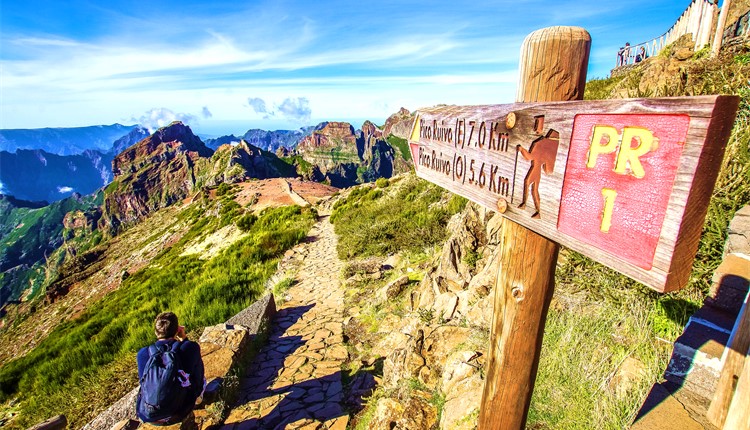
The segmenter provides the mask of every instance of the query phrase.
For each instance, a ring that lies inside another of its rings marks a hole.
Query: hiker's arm
[[[191,382],[194,392],[194,396],[197,398],[203,391],[204,374],[204,363],[203,363],[199,344],[190,341],[191,351],[191,357],[193,360],[190,376]]]
[[[138,351],[137,356],[137,362],[139,380],[142,377],[146,364],[149,358],[148,347],[144,347]]]

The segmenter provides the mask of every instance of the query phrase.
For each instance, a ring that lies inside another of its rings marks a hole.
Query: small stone
[[[330,360],[337,360],[342,361],[346,360],[349,356],[348,351],[343,345],[337,345],[330,348],[326,353],[326,358]]]
[[[616,371],[615,374],[609,383],[609,389],[613,391],[618,398],[624,398],[634,388],[638,381],[646,376],[646,366],[640,361],[631,357],[626,357]]]
[[[349,420],[349,416],[343,416],[327,422],[328,428],[330,430],[346,430]]]

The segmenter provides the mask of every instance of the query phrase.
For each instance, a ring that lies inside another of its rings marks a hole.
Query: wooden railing
[[[694,49],[699,49],[709,43],[718,14],[718,6],[710,0],[693,0],[669,30],[662,35],[648,41],[632,45],[624,52],[620,51],[617,55],[617,66],[633,64],[644,59],[658,54],[663,48],[672,43],[682,36],[689,33],[693,35]]]

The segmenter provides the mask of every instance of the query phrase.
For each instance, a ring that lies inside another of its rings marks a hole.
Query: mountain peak
[[[156,163],[162,160],[172,158],[178,153],[187,153],[189,158],[211,157],[213,151],[204,144],[192,131],[190,127],[179,121],[175,121],[170,124],[157,130],[150,136],[129,147],[116,156],[112,163],[114,177],[135,172],[148,164]]]

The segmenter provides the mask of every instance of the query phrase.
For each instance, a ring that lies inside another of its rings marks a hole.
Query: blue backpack
[[[182,409],[187,398],[191,385],[182,368],[178,350],[181,342],[172,342],[171,347],[166,344],[158,346],[154,345],[149,346],[149,358],[140,381],[140,388],[136,405],[137,415],[144,422],[170,421],[174,414]]]

